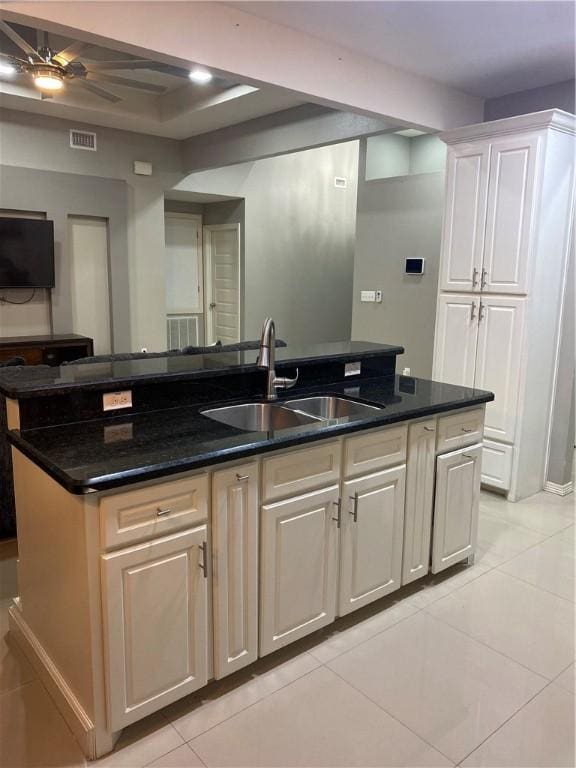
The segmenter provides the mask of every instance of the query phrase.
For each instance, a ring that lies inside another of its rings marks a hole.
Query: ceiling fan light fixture
[[[190,80],[197,84],[203,85],[209,83],[213,79],[213,75],[208,71],[203,69],[195,68],[189,72],[189,76]]]
[[[61,90],[64,84],[63,79],[63,75],[55,69],[46,67],[36,67],[33,76],[35,85],[41,90],[52,91],[56,91]]]

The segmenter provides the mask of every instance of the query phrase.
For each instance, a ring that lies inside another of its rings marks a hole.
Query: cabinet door
[[[483,290],[492,293],[522,294],[527,292],[528,271],[533,237],[532,233],[533,209],[538,158],[539,140],[537,136],[528,137],[516,136],[491,143],[491,152],[485,244],[482,281]]]
[[[338,530],[337,526],[339,494],[337,484],[330,487],[287,500],[262,506],[261,517],[261,547],[260,654],[265,655],[332,622],[335,617]]]
[[[478,323],[479,298],[474,296],[441,294],[438,300],[433,370],[433,378],[438,381],[469,387],[474,386],[474,379]]]
[[[109,724],[112,731],[118,730],[205,685],[207,681],[207,564],[204,559],[206,555],[207,525],[102,556],[106,664]]]
[[[433,418],[426,421],[409,425],[406,489],[402,575],[402,584],[408,584],[427,574],[429,570],[432,517],[434,494],[436,422]]]
[[[437,458],[436,490],[435,498],[432,561],[432,572],[437,573],[473,555],[476,547],[479,509],[480,481],[482,445],[477,445],[442,455]]]
[[[213,555],[212,559],[214,630],[214,672],[216,680],[254,662],[258,654],[258,466],[252,463],[215,472],[213,476],[212,517],[212,537]]]
[[[493,392],[496,398],[486,406],[484,435],[488,438],[510,443],[514,441],[520,383],[520,375],[524,317],[525,299],[490,297],[483,296],[481,301],[476,364],[475,387]]]
[[[344,483],[343,490],[340,567],[339,615],[344,615],[380,598],[400,587],[401,579],[406,465],[397,467]]]
[[[488,142],[449,147],[447,161],[447,184],[442,243],[440,285],[440,289],[454,291],[479,291],[483,253],[489,156],[490,150]]]

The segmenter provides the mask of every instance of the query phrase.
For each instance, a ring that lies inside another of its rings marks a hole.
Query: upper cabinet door
[[[495,400],[486,404],[484,435],[488,438],[510,443],[514,442],[520,383],[520,371],[522,359],[522,339],[524,323],[525,298],[482,296],[479,314],[479,323],[475,381],[475,387],[494,392]]]
[[[492,142],[491,151],[484,261],[481,282],[483,291],[497,293],[520,294],[528,293],[528,273],[532,244],[533,209],[538,162],[539,140],[537,136],[517,137]]]
[[[440,285],[440,289],[452,291],[480,291],[480,282],[483,256],[490,146],[487,142],[450,147],[448,152],[447,183],[442,245]]]
[[[433,380],[463,386],[474,387],[474,382],[476,349],[478,325],[479,296],[440,294],[438,301],[433,369]]]

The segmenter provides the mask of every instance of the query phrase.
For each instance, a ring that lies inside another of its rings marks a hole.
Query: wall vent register
[[[97,151],[97,138],[96,133],[72,129],[70,132],[70,147],[76,149],[80,149],[92,151]]]

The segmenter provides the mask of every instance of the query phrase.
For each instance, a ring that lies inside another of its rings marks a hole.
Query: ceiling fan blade
[[[9,25],[4,21],[0,19],[0,30],[15,44],[26,54],[38,61],[43,61],[36,50]]]
[[[7,54],[0,52],[0,59],[4,59],[11,63],[15,63],[18,65],[29,65],[29,61]]]
[[[125,60],[109,61],[91,62],[88,66],[90,70],[96,72],[113,70],[129,70],[146,69],[163,73],[170,74],[181,77],[188,77],[188,70],[171,65],[147,60],[137,60]]]
[[[37,49],[48,47],[48,36],[46,31],[37,28],[36,33]]]
[[[137,81],[112,75],[102,74],[98,72],[94,72],[89,69],[86,76],[91,80],[119,85],[158,94],[165,92],[166,88],[162,86]]]
[[[76,41],[69,46],[55,54],[51,59],[62,66],[66,66],[80,56],[82,52],[89,44],[82,41]]]
[[[98,86],[88,82],[84,79],[78,78],[74,78],[69,82],[74,83],[96,95],[113,103],[122,102],[122,98]]]

